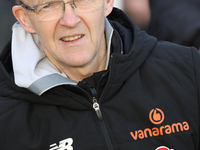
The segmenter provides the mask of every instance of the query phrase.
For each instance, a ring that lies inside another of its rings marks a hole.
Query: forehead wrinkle
[[[34,1],[34,5],[45,2],[54,1],[58,1],[56,0],[32,0]]]
[[[51,1],[49,0],[32,0],[32,3],[31,3],[33,6],[46,1]]]

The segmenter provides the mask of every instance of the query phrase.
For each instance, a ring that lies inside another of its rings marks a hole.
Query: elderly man
[[[13,7],[13,13],[18,21],[13,27],[12,39],[3,50],[0,57],[0,150],[7,150],[134,150],[155,150],[172,149],[199,150],[199,111],[200,79],[200,56],[196,48],[185,47],[166,42],[160,42],[139,29],[128,16],[118,9],[113,8],[114,0],[76,0],[66,1],[58,0],[54,1],[40,0],[17,1],[17,5]]]

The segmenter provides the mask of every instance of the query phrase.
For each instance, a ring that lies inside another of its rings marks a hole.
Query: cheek
[[[42,45],[47,49],[48,49],[54,45],[55,45],[55,37],[54,39],[55,35],[55,28],[49,27],[51,26],[47,26],[43,25],[45,26],[39,26],[37,29],[39,30],[36,30],[36,32],[39,38]]]
[[[36,33],[43,42],[44,42],[44,39],[52,39],[54,36],[56,28],[56,22],[50,21],[52,22],[41,22],[35,21],[34,25],[33,23],[34,30],[35,28]]]
[[[99,47],[102,46],[100,44],[102,44],[102,40],[104,36],[104,29],[105,31],[104,24],[104,18],[100,19],[102,20],[99,20],[98,24],[94,27],[96,27],[95,31],[96,35],[95,37],[97,38],[97,43],[99,43]]]
[[[91,16],[86,20],[88,20],[87,24],[85,21],[85,23],[87,26],[90,32],[91,36],[91,37],[94,43],[94,40],[100,40],[104,33],[104,20],[105,20],[103,11],[101,10],[95,10],[97,11],[93,11],[92,14],[97,14],[95,15],[91,15],[91,13],[90,11],[90,15],[87,16]],[[95,42],[99,42],[101,41],[97,41]]]

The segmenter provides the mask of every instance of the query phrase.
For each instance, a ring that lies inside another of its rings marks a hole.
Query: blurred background
[[[117,8],[123,9],[123,0],[115,0],[114,5],[115,7],[119,7]]]
[[[11,30],[12,26],[16,21],[12,13],[12,7],[15,3],[15,0],[0,0],[0,21],[1,19],[0,28],[0,50],[2,50],[2,49],[11,37],[12,32]]]

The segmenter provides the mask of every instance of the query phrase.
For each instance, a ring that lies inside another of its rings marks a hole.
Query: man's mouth
[[[77,40],[81,38],[82,37],[84,36],[82,35],[75,35],[77,36],[73,36],[61,38],[61,40],[65,42],[69,42]]]

